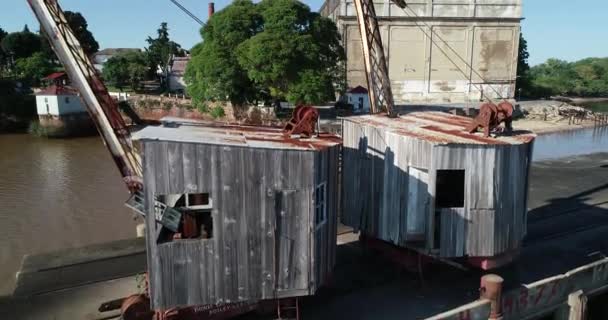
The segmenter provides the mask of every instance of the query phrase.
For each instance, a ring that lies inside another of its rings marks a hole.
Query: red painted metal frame
[[[300,105],[294,109],[292,117],[285,126],[283,130],[284,130],[285,135],[289,136],[294,135],[300,135],[304,137],[310,137],[315,133],[317,124],[319,119],[319,114],[318,110],[311,106],[306,106]]]

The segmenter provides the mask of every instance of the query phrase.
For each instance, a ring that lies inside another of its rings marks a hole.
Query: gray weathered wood
[[[467,136],[458,125],[467,119],[435,113],[416,113],[411,117],[392,119],[380,116],[351,117],[343,120],[343,207],[341,219],[343,223],[366,234],[397,245],[419,247],[421,239],[427,249],[439,248],[438,255],[443,257],[492,256],[518,249],[526,232],[526,208],[530,159],[534,135],[524,134],[523,138],[506,137],[499,139],[482,139],[478,136]],[[464,206],[460,208],[435,208],[437,170],[464,170]],[[434,234],[437,227],[441,232],[439,244],[434,243]],[[433,122],[433,128],[427,129],[433,118],[445,119],[447,123]],[[435,210],[440,210],[439,220],[435,222]],[[419,171],[427,172],[422,183]]]
[[[259,148],[245,146],[241,143],[231,145],[205,142],[152,140],[142,139],[144,164],[144,182],[146,190],[146,210],[151,213],[154,195],[190,193],[208,193],[212,203],[213,234],[211,239],[172,240],[158,243],[156,222],[147,218],[148,263],[150,268],[152,307],[165,309],[178,306],[211,304],[250,300],[268,299],[314,293],[325,281],[335,262],[335,239],[337,221],[339,144],[333,143],[317,150]],[[327,183],[327,222],[321,233],[314,233],[314,189],[320,183]]]

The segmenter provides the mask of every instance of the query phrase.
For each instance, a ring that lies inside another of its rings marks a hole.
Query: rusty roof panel
[[[315,137],[303,139],[284,136],[282,128],[276,127],[268,127],[232,124],[218,122],[176,118],[172,117],[166,117],[160,120],[164,125],[156,127],[149,126],[133,134],[133,140],[150,140],[184,142],[260,148],[277,149],[312,150],[320,150],[341,144],[341,140],[338,136],[327,133],[322,133]]]
[[[537,136],[529,131],[515,130],[511,136],[501,135],[494,137],[485,138],[481,132],[472,134],[467,132],[465,128],[472,120],[466,117],[451,114],[443,112],[424,111],[422,112],[413,112],[402,115],[396,118],[390,118],[385,114],[367,115],[343,118],[343,120],[372,127],[380,128],[398,135],[412,137],[430,142],[436,144],[464,144],[487,145],[502,145],[509,144],[516,145],[530,143]]]

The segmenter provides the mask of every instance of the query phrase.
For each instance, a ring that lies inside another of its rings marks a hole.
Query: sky
[[[605,20],[608,9],[608,0],[557,1],[553,0],[523,0],[525,19],[522,23],[523,33],[529,44],[530,62],[533,66],[543,62],[550,58],[556,58],[572,61],[588,57],[608,57],[608,25]],[[202,40],[199,33],[200,26],[193,20],[187,16],[168,0],[60,0],[63,9],[81,12],[88,21],[89,27],[102,48],[113,47],[131,47],[142,48],[146,46],[145,39],[149,36],[154,36],[161,22],[168,22],[172,39],[188,49]],[[0,27],[8,32],[20,31],[26,23],[32,31],[38,30],[38,25],[25,0],[2,0],[3,5],[0,11]],[[207,19],[207,0],[179,0],[183,5],[205,22]],[[314,11],[319,9],[324,0],[304,0]],[[216,1],[216,10],[220,10],[232,1],[226,0]]]

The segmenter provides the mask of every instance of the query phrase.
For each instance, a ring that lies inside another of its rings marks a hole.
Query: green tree
[[[134,90],[140,90],[142,81],[145,80],[148,70],[147,60],[145,54],[138,52],[129,52],[111,58],[104,64],[103,73],[104,79],[122,91],[127,86]]]
[[[160,68],[162,75],[167,76],[169,65],[173,56],[184,56],[184,52],[180,45],[170,40],[169,35],[169,31],[167,23],[163,22],[157,32],[157,38],[148,37],[147,42],[149,46],[146,49],[149,61],[149,65],[152,71],[156,71],[156,67]]]
[[[525,94],[525,95],[529,95],[531,90],[530,67],[528,61],[529,57],[528,46],[527,42],[522,33],[520,33],[519,40],[519,47],[517,69],[516,92],[520,93],[521,92]]]
[[[31,85],[36,85],[40,84],[41,79],[49,74],[54,70],[54,66],[42,52],[35,52],[32,56],[25,58],[20,58],[15,61],[15,73],[18,77],[26,82]]]
[[[88,23],[86,19],[79,12],[65,11],[64,13],[67,21],[76,38],[78,39],[84,52],[89,55],[96,53],[99,49],[99,45],[93,35],[88,29]]]
[[[188,85],[187,90],[197,103],[207,100],[230,101],[235,105],[240,105],[257,98],[255,85],[249,78],[246,71],[239,65],[236,49],[239,45],[260,31],[262,24],[261,18],[257,12],[253,3],[248,0],[235,0],[234,2],[222,10],[215,13],[201,30],[202,41],[191,50],[192,58],[186,69],[185,80]]]
[[[608,58],[588,58],[574,62],[569,62],[556,59],[549,59],[545,63],[532,67],[529,72],[530,76],[533,95],[539,97],[546,97],[554,95],[597,96],[608,96]]]
[[[11,33],[5,36],[2,40],[1,47],[4,52],[15,59],[26,58],[31,56],[35,53],[41,51],[41,41],[40,36],[29,31],[27,24],[22,32],[17,32]]]
[[[223,10],[213,15],[202,30],[203,42],[193,50],[193,58],[187,68],[186,77],[189,94],[196,100],[212,99],[221,100],[229,100],[237,104],[260,98],[268,99],[286,99],[298,103],[317,103],[334,99],[336,88],[344,76],[340,66],[344,59],[344,52],[336,26],[332,21],[311,11],[309,7],[296,0],[262,0],[258,5],[246,0],[237,0]]]
[[[3,40],[7,35],[9,33],[5,32],[1,27],[0,30],[0,74],[1,76],[5,68],[7,61],[7,56],[3,49],[2,48],[1,44]]]

